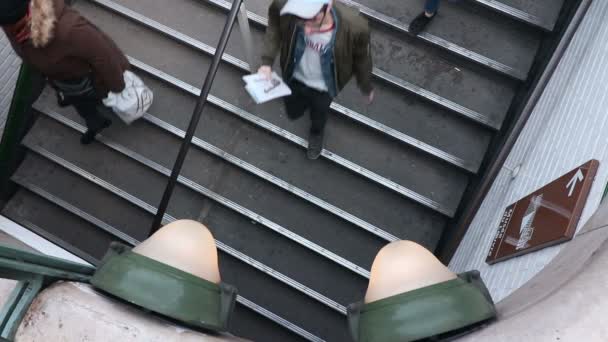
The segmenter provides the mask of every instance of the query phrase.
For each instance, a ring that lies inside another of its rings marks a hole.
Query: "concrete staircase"
[[[358,8],[371,20],[377,101],[368,106],[352,82],[334,102],[327,131],[326,148],[321,159],[313,162],[305,158],[307,119],[290,123],[280,101],[256,106],[245,93],[241,77],[249,71],[241,38],[236,28],[211,91],[211,95],[164,222],[184,217],[201,221],[212,230],[218,242],[222,279],[238,287],[240,295],[230,332],[255,341],[349,341],[344,306],[363,298],[373,257],[385,243],[399,239],[413,240],[434,251],[449,221],[454,217],[470,180],[478,173],[492,138],[499,132],[518,89],[526,79],[542,39],[554,26],[562,0],[475,0],[452,3],[446,1],[426,33],[414,38],[407,34],[407,23],[422,9],[422,1],[414,0],[342,1]],[[83,146],[77,142],[84,125],[71,109],[58,109],[53,92],[47,88],[32,109],[41,115],[22,143],[29,152],[12,179],[21,187],[1,213],[96,265],[112,240],[135,244],[146,237],[178,151],[231,3],[221,0],[80,0],[74,6],[115,39],[131,60],[134,69],[155,92],[155,103],[145,118],[127,127],[114,117],[114,124],[93,145]],[[246,0],[255,43],[263,36],[269,0]]]

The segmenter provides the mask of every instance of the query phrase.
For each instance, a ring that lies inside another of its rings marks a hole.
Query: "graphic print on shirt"
[[[326,91],[328,90],[322,70],[321,65],[321,55],[326,52],[326,50],[332,39],[334,32],[333,28],[328,30],[314,33],[305,36],[305,43],[306,47],[300,62],[295,71],[294,76],[297,80],[314,89],[321,91]]]
[[[322,50],[323,51],[324,51],[326,46],[327,46],[328,42],[322,41],[316,41],[307,37],[305,38],[307,48],[312,50],[320,54]]]

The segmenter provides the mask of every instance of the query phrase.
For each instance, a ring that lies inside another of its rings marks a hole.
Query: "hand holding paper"
[[[244,76],[243,79],[246,83],[245,88],[257,104],[263,103],[278,98],[291,95],[291,90],[274,71],[273,71],[269,80],[266,75],[260,73]]]

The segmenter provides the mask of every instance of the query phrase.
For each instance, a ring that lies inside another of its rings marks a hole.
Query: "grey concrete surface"
[[[565,0],[501,0],[501,2],[512,7],[522,10],[526,12],[537,16],[549,23],[555,23],[559,14],[559,12]]]
[[[52,285],[40,293],[29,308],[16,334],[15,340],[23,342],[30,341],[69,341],[84,340],[92,342],[121,341],[134,341],[227,342],[247,342],[226,334],[214,334],[207,332],[198,332],[168,321],[123,302],[105,295],[95,290],[92,286],[79,283],[60,282]]]

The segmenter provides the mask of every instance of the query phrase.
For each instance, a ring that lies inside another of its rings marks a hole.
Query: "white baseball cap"
[[[330,4],[331,0],[288,0],[284,7],[280,10],[280,15],[291,14],[304,19],[311,19],[320,12],[324,5]]]

